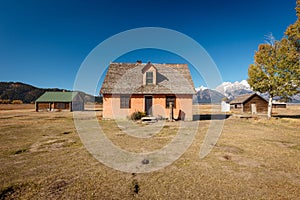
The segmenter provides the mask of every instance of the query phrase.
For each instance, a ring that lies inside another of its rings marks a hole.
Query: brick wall
[[[103,95],[103,118],[114,118],[116,119],[121,118],[125,118],[131,114],[136,111],[145,111],[145,106],[144,95],[133,94],[131,97],[131,109],[120,109],[120,95]],[[173,111],[173,115],[175,119],[183,117],[182,119],[187,120],[192,120],[193,116],[192,109],[192,95],[176,95],[176,103],[175,107]],[[148,95],[153,97],[152,103],[152,114],[157,117],[160,116],[165,118],[169,118],[170,110],[169,108],[166,108],[166,96],[170,95]]]
[[[103,118],[117,119],[121,118],[119,119],[125,118],[131,114],[131,109],[128,109],[120,108],[120,95],[104,95],[103,98]]]

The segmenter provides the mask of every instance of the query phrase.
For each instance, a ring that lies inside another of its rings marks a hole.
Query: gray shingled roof
[[[100,91],[101,94],[195,94],[194,85],[187,64],[159,64],[147,63],[149,64],[142,63],[111,63],[109,67],[105,78]],[[157,70],[157,85],[143,85],[143,77],[142,70],[147,64],[153,65]]]
[[[236,98],[231,101],[230,100],[230,104],[238,104],[246,102],[248,99],[252,98],[252,96],[256,95],[260,97],[264,100],[266,101],[266,100],[257,94],[255,93],[251,93],[253,94],[245,94],[237,96]]]
[[[45,92],[44,94],[39,97],[36,101],[37,102],[71,102],[78,93],[79,92]]]

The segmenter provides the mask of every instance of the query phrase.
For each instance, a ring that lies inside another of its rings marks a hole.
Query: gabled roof
[[[143,73],[144,73],[150,69],[152,66],[157,72],[157,68],[151,63],[149,62],[143,67],[142,72]]]
[[[255,96],[257,96],[261,98],[263,100],[267,102],[266,100],[259,95],[255,93],[251,93],[253,94],[245,94],[237,96],[236,98],[231,101],[230,100],[230,104],[242,104],[246,102],[248,100]]]
[[[37,102],[72,102],[72,101],[78,93],[79,92],[46,92],[35,101]]]
[[[151,63],[157,70],[156,81],[157,85],[143,85],[143,70],[145,66],[150,64],[148,63],[111,63],[109,67],[105,78],[100,91],[101,94],[195,94],[194,85],[187,64],[159,64]]]

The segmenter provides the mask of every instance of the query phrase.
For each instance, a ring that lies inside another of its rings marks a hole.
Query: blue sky
[[[90,51],[107,38],[126,30],[141,27],[161,27],[176,30],[194,39],[205,48],[216,64],[224,81],[240,81],[247,78],[247,68],[253,61],[254,53],[260,43],[265,42],[265,35],[272,33],[276,39],[281,39],[286,28],[296,20],[295,8],[296,0],[212,0],[184,1],[174,0],[148,1],[132,0],[124,1],[109,0],[97,1],[93,0],[79,1],[36,0],[18,1],[14,0],[8,1],[0,0],[0,81],[19,81],[46,88],[53,87],[72,89],[76,74],[81,64]],[[120,62],[150,61],[158,63],[167,63],[186,62],[178,56],[161,51],[149,49],[127,53],[116,60]],[[205,84],[197,74],[193,73],[193,79],[196,87]]]

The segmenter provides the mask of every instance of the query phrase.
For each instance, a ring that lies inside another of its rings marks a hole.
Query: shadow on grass
[[[72,111],[75,112],[95,112],[102,111],[104,110],[100,109],[94,108],[96,109],[86,109],[78,111]]]
[[[273,117],[282,118],[298,119],[300,119],[300,115],[273,115]]]
[[[86,112],[91,112],[94,111],[92,112],[98,111],[102,111],[102,109],[91,109],[89,110],[83,110]]]
[[[232,115],[228,114],[200,114],[198,115],[193,115],[193,119],[194,121],[197,120],[223,120],[228,118]]]

